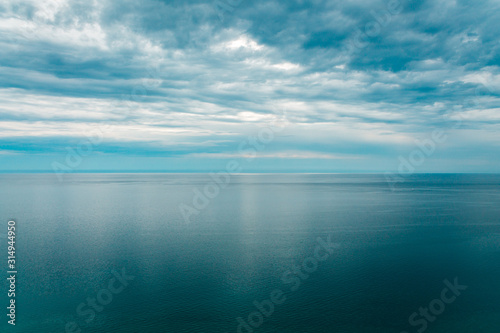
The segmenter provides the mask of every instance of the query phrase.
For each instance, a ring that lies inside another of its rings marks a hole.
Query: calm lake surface
[[[350,332],[500,332],[500,175],[412,175],[391,189],[383,175],[315,175],[277,174],[231,176],[227,186],[220,188],[209,175],[185,174],[67,174],[61,183],[54,174],[28,174],[24,175],[0,175],[1,245],[5,277],[7,269],[7,220],[15,219],[17,226],[17,254],[16,327],[7,324],[7,281],[3,279],[1,332],[57,333],[70,332],[223,332],[291,332],[295,333]],[[442,301],[443,290],[456,280],[467,289],[445,292],[447,303]],[[267,301],[275,290],[283,291],[278,305]],[[335,248],[319,247],[318,238],[335,244]],[[431,302],[435,309],[425,316],[418,313],[420,308],[429,308]],[[267,306],[267,316],[259,313],[255,303]],[[124,273],[130,278],[121,284],[115,276]],[[200,197],[205,188],[212,198]],[[413,325],[408,321],[414,312]]]

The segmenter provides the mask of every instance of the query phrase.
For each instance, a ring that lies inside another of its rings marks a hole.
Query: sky
[[[216,172],[236,164],[238,172],[364,172],[409,174],[420,172],[500,172],[500,120],[500,1],[355,0],[349,1],[293,0],[123,1],[61,0],[0,0],[0,172]]]

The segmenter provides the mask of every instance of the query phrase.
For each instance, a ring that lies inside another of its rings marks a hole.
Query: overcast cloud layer
[[[223,169],[229,160],[236,159],[244,172],[300,171],[305,172],[374,172],[395,171],[418,147],[416,140],[432,140],[432,132],[437,129],[445,131],[434,151],[415,167],[415,172],[498,172],[500,140],[500,42],[500,3],[496,1],[419,1],[415,0],[369,1],[234,0],[202,1],[94,1],[50,0],[46,1],[0,0],[0,170],[52,170],[55,165],[69,171],[99,170],[172,171],[217,171]]]

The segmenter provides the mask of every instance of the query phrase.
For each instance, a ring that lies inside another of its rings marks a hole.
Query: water
[[[232,175],[229,185],[201,206],[197,215],[191,215],[187,224],[179,209],[180,204],[192,205],[194,190],[215,182],[207,175],[169,174],[98,174],[66,175],[62,183],[53,175],[25,175],[0,175],[0,210],[3,221],[0,233],[6,234],[8,219],[16,219],[18,270],[16,327],[7,326],[7,282],[2,283],[3,312],[0,332],[205,332],[237,332],[239,316],[248,326],[240,326],[240,332],[414,332],[425,327],[427,332],[499,332],[500,325],[500,175],[414,175],[391,190],[382,175]],[[408,320],[412,314],[441,296],[446,280],[453,281],[468,287],[437,315],[413,325]],[[325,260],[318,262],[316,269],[307,274],[302,270],[299,288],[292,291],[294,283],[281,280],[295,265],[312,264],[319,237],[337,244]],[[274,311],[257,327],[249,326],[249,317],[259,324],[254,303],[268,300],[275,289],[283,291],[282,303],[274,305]],[[123,270],[135,278],[117,293],[108,292],[110,281]],[[107,304],[93,310],[86,302],[99,295]],[[3,255],[6,261],[6,238],[0,238]]]

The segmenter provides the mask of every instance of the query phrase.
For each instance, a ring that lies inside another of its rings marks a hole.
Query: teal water
[[[0,175],[0,234],[6,234],[8,219],[16,219],[18,270],[16,327],[7,326],[7,282],[2,283],[3,317],[0,332],[205,332],[238,332],[239,317],[247,324],[239,327],[239,332],[418,332],[500,332],[500,175],[413,175],[391,190],[383,175],[232,175],[230,182],[186,223],[179,209],[181,204],[192,205],[194,191],[214,182],[208,175],[168,174],[97,174],[65,175],[64,182],[59,182],[56,175]],[[455,278],[467,288],[431,320],[415,325],[408,323],[412,314],[441,296],[446,278],[452,282]],[[257,321],[255,302],[267,301],[274,290],[284,291],[281,301],[257,328],[249,325],[249,314]],[[312,264],[319,237],[336,244],[324,259],[309,273],[292,274],[293,265]],[[123,269],[132,279],[117,293],[109,293],[109,282]],[[98,295],[104,300],[111,294],[111,301],[93,312],[87,302]],[[0,247],[6,262],[6,238],[0,238]],[[64,329],[68,322],[75,322],[75,326]],[[288,283],[281,280],[288,271]]]

